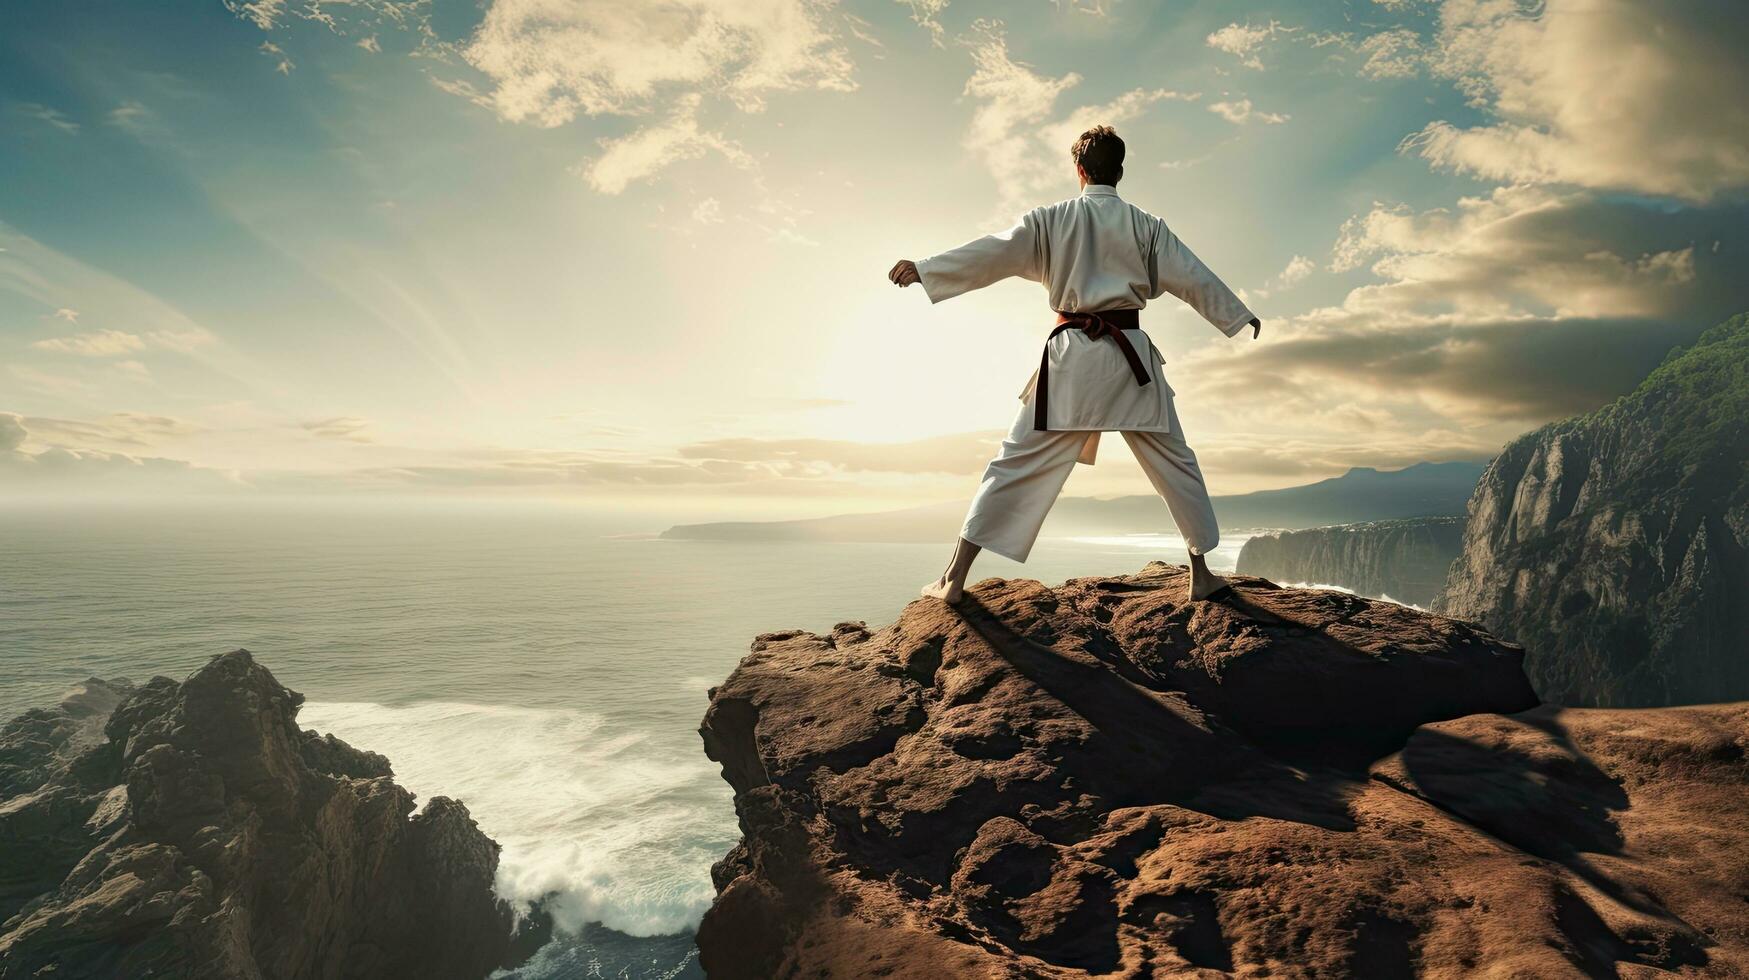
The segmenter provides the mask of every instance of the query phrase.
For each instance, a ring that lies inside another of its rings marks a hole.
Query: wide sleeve
[[[1035,213],[1028,213],[1006,231],[982,237],[955,248],[920,261],[916,264],[925,293],[933,304],[992,284],[1003,279],[1016,276],[1039,282],[1043,276],[1038,219]]]
[[[1156,218],[1149,258],[1149,271],[1152,278],[1152,299],[1167,292],[1180,299],[1230,338],[1256,317],[1242,300],[1218,277],[1161,221]]]

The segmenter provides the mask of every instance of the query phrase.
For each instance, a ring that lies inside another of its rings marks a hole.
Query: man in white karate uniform
[[[1110,127],[1100,126],[1083,133],[1071,150],[1082,189],[1081,196],[1027,212],[1014,227],[918,262],[900,260],[888,275],[901,288],[919,282],[932,304],[1016,276],[1044,284],[1058,323],[1047,340],[1039,368],[1020,395],[1024,403],[997,457],[988,465],[945,574],[922,589],[922,595],[958,602],[974,558],[984,549],[1024,563],[1050,509],[1077,461],[1092,464],[1101,431],[1120,430],[1188,543],[1191,570],[1190,599],[1204,600],[1227,584],[1208,570],[1204,556],[1219,543],[1218,525],[1196,457],[1184,439],[1162,369],[1163,358],[1140,327],[1137,311],[1164,293],[1178,297],[1230,338],[1248,325],[1258,337],[1262,325],[1241,300],[1186,247],[1162,220],[1119,199],[1115,186],[1121,177],[1125,145]]]

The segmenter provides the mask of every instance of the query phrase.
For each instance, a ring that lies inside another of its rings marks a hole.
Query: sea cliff
[[[714,869],[718,896],[697,933],[703,967],[712,978],[1173,977],[1232,973],[1286,977],[1457,975],[1573,977],[1667,970],[1725,976],[1749,972],[1749,793],[1749,704],[1641,711],[1567,709],[1538,703],[1521,669],[1523,651],[1466,622],[1331,591],[1291,590],[1246,577],[1223,602],[1185,603],[1185,571],[1154,563],[1135,576],[1077,579],[1052,589],[1031,581],[982,581],[959,608],[919,599],[884,629],[847,622],[824,634],[767,633],[712,696],[700,735],[732,786],[743,839]]]
[[[1464,519],[1457,517],[1428,517],[1263,533],[1247,539],[1237,561],[1237,571],[1279,581],[1333,585],[1373,597],[1386,597],[1421,607],[1433,602],[1444,584],[1448,568],[1461,551]]]
[[[199,977],[204,978],[483,977],[510,957],[513,911],[491,891],[499,850],[457,801],[436,796],[416,814],[413,795],[395,783],[386,758],[299,728],[295,718],[303,696],[282,686],[244,650],[217,656],[181,683],[160,676],[141,686],[92,679],[54,708],[29,711],[0,729],[0,977]]]
[[[1712,328],[1691,348],[1675,352],[1631,394],[1596,412],[1543,427],[1509,444],[1484,473],[1469,504],[1463,550],[1435,607],[1443,613],[1476,621],[1528,648],[1527,674],[1543,698],[1570,705],[1637,706],[1712,702],[1749,698],[1749,317],[1747,313]]]

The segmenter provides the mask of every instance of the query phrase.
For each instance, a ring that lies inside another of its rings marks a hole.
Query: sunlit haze
[[[1540,20],[1483,0],[1246,4],[926,0],[674,0],[662,3],[408,0],[54,4],[30,0],[0,13],[0,494],[36,498],[557,500],[622,513],[801,516],[965,498],[1014,410],[1050,319],[1042,289],[1018,279],[939,306],[884,279],[896,258],[924,258],[1077,191],[1067,146],[1087,124],[1114,124],[1130,147],[1121,195],[1164,218],[1266,321],[1262,340],[1228,339],[1167,297],[1144,313],[1214,494],[1304,483],[1361,467],[1489,458],[1516,433],[1624,393],[1669,350],[1749,302],[1743,261],[1749,108],[1716,95],[1746,89],[1740,25],[1719,33],[1703,5],[1550,0]],[[1147,493],[1147,483],[1115,438],[1069,485],[1073,494]],[[1661,47],[1638,44],[1656,17]]]

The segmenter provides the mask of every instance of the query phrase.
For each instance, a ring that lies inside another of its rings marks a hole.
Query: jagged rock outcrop
[[[1540,707],[1520,668],[1522,652],[1469,624],[1336,592],[1286,589],[1248,578],[1223,602],[1184,603],[1185,571],[1154,563],[1133,577],[1076,579],[1054,589],[1030,581],[982,581],[958,609],[919,599],[882,630],[842,623],[829,634],[768,633],[712,696],[700,735],[734,789],[743,839],[714,869],[719,895],[697,932],[702,964],[711,978],[1180,977],[1616,976],[1660,970],[1726,976],[1749,972],[1749,760],[1749,705],[1639,712]]]
[[[1442,613],[1476,621],[1528,648],[1526,667],[1535,689],[1548,700],[1570,705],[1635,706],[1715,702],[1749,698],[1749,313],[1708,330],[1692,348],[1674,353],[1632,393],[1596,412],[1547,426],[1510,443],[1485,472],[1470,503],[1463,551],[1435,608]]]
[[[394,783],[388,760],[296,726],[302,695],[284,688],[244,650],[215,657],[181,684],[160,676],[138,689],[92,680],[57,710],[27,713],[0,732],[0,977],[199,977],[204,978],[481,977],[506,961],[512,930],[512,910],[491,893],[499,847],[478,829],[460,802],[436,797],[416,815],[413,795]]]
[[[1373,597],[1387,596],[1397,601],[1426,607],[1443,587],[1448,569],[1461,551],[1464,521],[1461,517],[1429,517],[1328,526],[1303,530],[1273,532],[1252,536],[1243,546],[1236,566],[1239,572],[1279,581],[1333,585]]]

